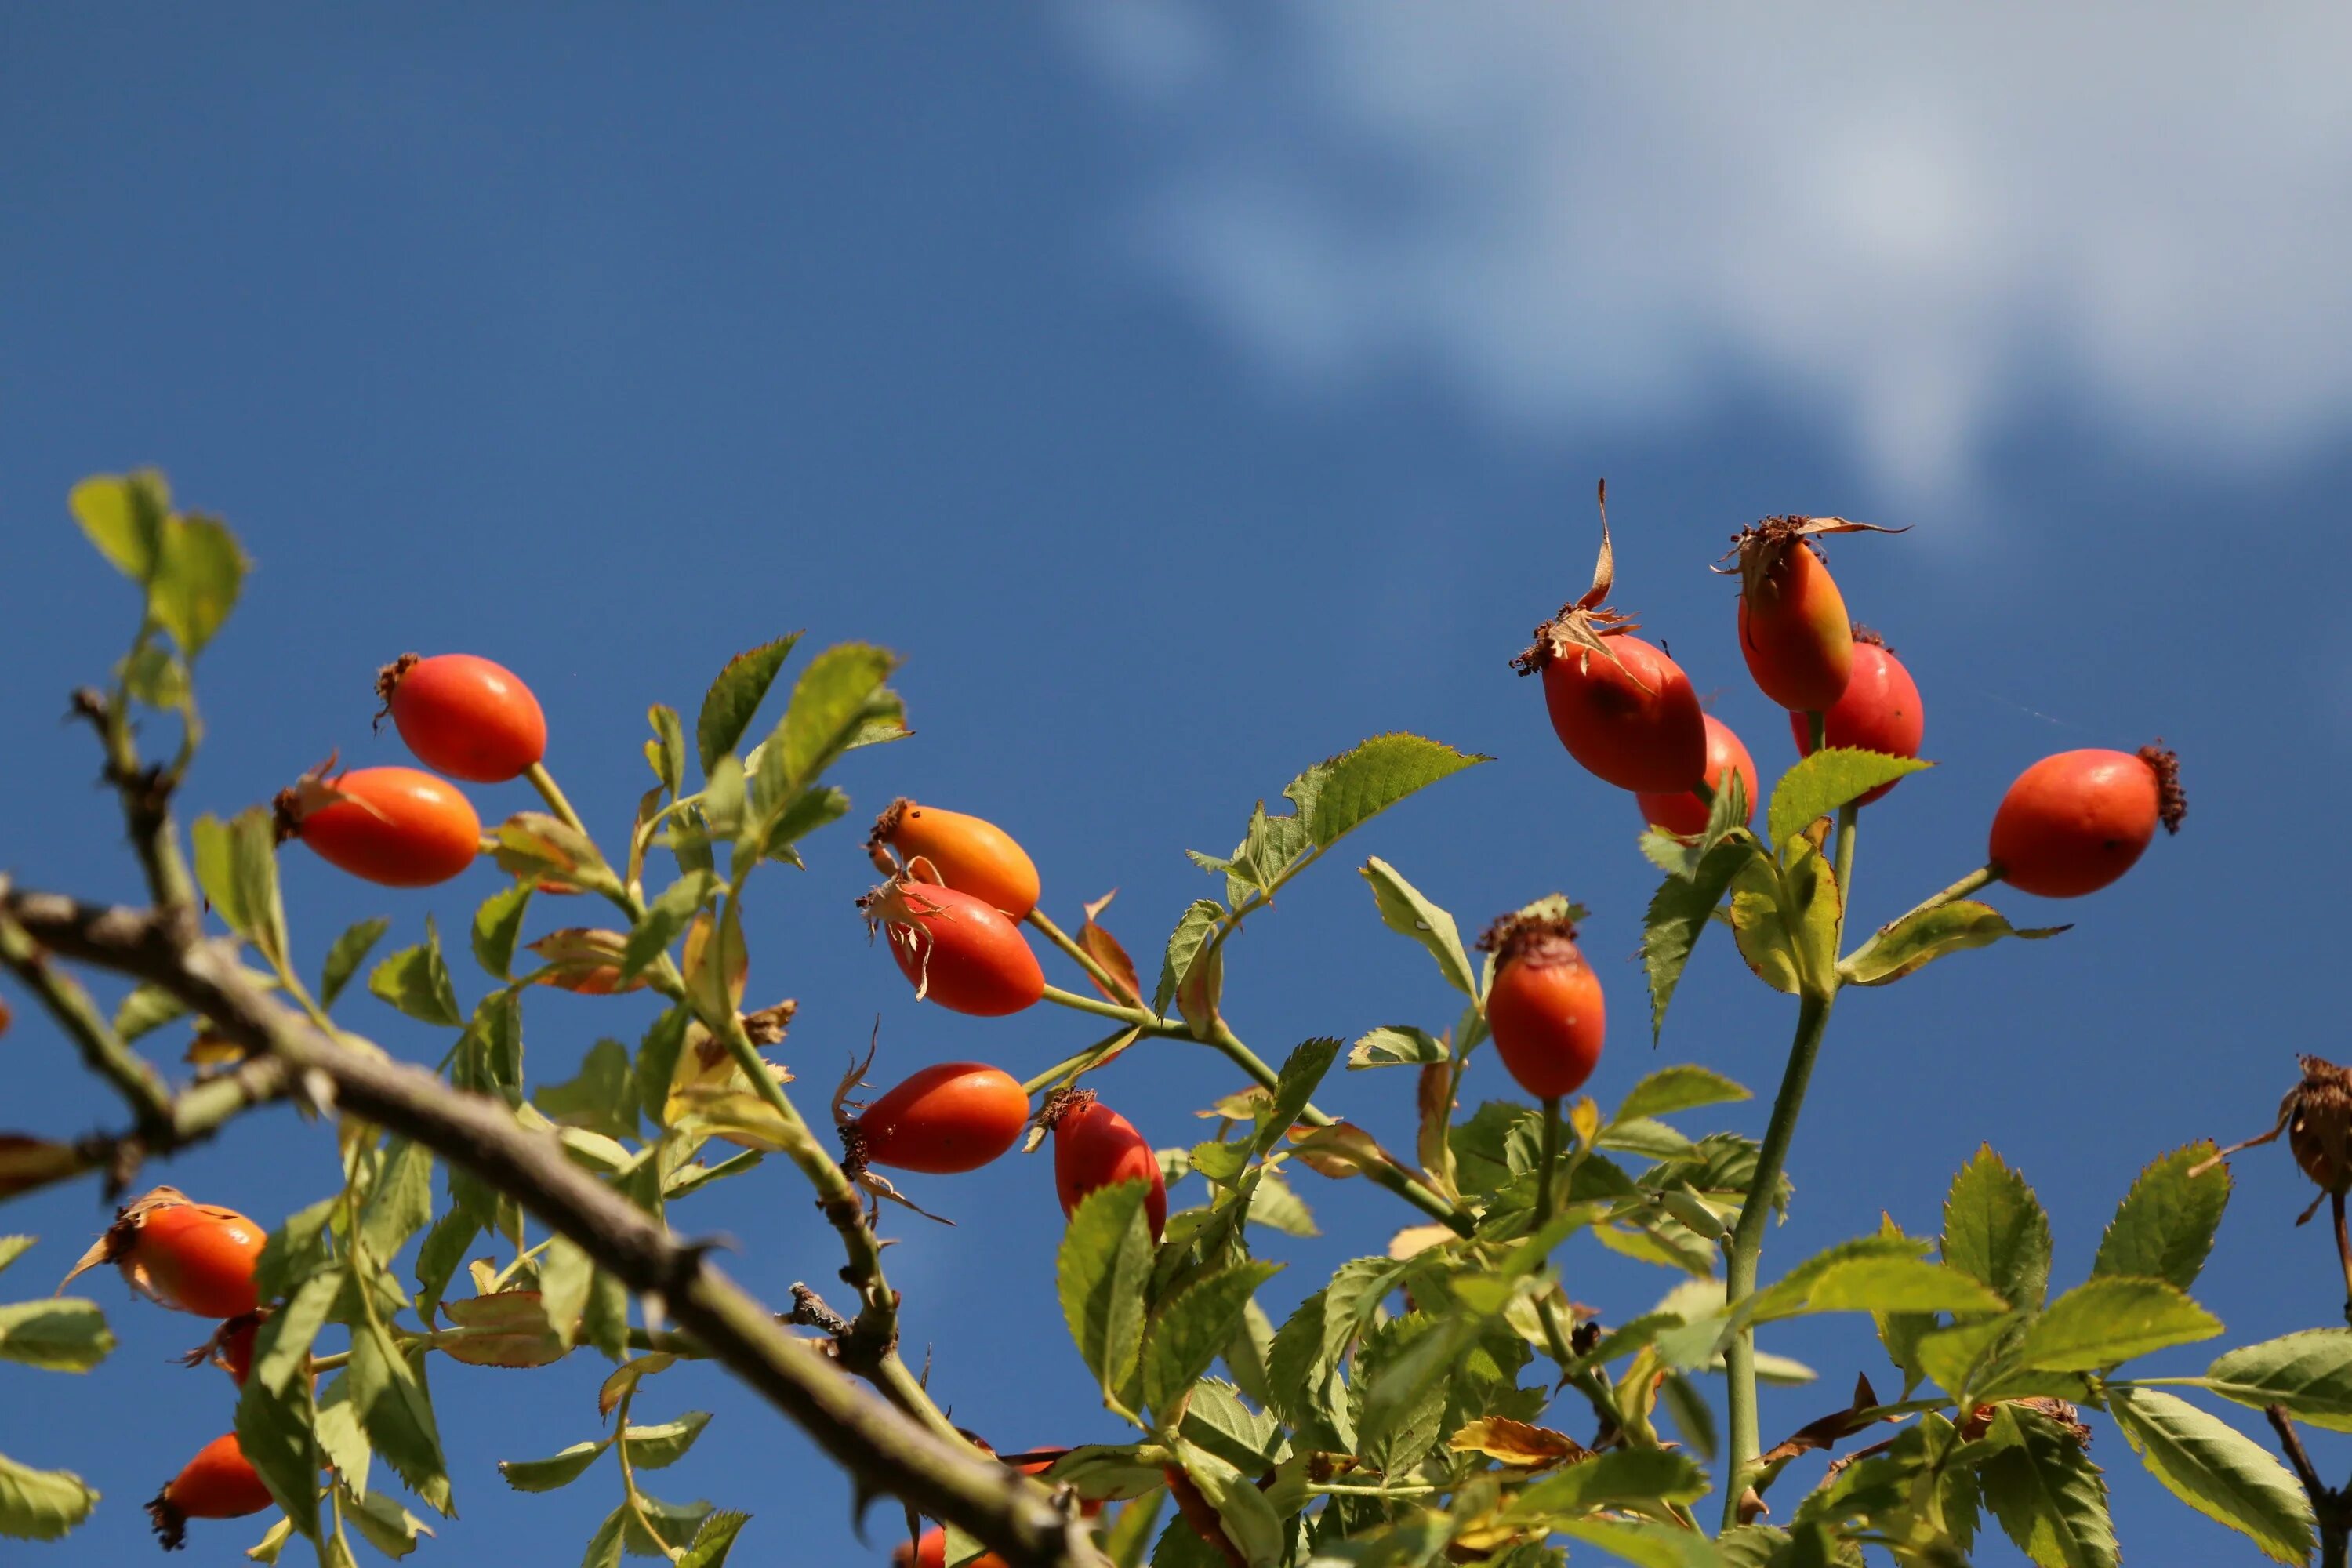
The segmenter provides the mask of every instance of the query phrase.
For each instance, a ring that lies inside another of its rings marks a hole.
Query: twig
[[[798,1424],[863,1485],[900,1497],[924,1512],[957,1524],[1023,1568],[1097,1568],[1102,1561],[1081,1522],[1063,1517],[1041,1489],[873,1397],[786,1331],[772,1313],[711,1266],[704,1247],[684,1242],[570,1161],[554,1137],[523,1130],[501,1100],[456,1089],[421,1068],[350,1050],[253,984],[226,943],[185,939],[152,910],[79,904],[54,894],[0,889],[0,911],[54,953],[156,984],[212,1021],[225,1037],[280,1061],[310,1095],[407,1137],[512,1197],[640,1296],[656,1299],[678,1325]]]

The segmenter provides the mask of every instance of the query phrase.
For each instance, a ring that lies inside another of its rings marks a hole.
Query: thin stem
[[[1307,1482],[1304,1489],[1311,1495],[1392,1498],[1431,1495],[1446,1489],[1436,1485],[1423,1483],[1381,1486]]]
[[[1989,862],[1969,873],[1951,885],[1922,900],[1911,910],[1877,929],[1869,940],[1841,962],[1842,970],[1853,965],[1871,951],[1891,931],[1905,921],[1969,896],[2000,879],[2002,874],[1998,864]],[[1849,826],[1843,836],[1850,840],[1853,832]],[[1851,851],[1841,846],[1841,853],[1850,858]]]
[[[1810,741],[1809,752],[1817,752],[1826,747],[1826,716],[1823,710],[1811,710],[1806,713]]]
[[[1755,1171],[1731,1237],[1726,1273],[1726,1307],[1735,1310],[1756,1288],[1765,1226],[1831,1012],[1832,997],[1807,995],[1801,998],[1799,1019],[1783,1078],[1757,1159]],[[1726,1350],[1730,1428],[1724,1520],[1727,1530],[1739,1524],[1739,1505],[1761,1444],[1752,1329],[1743,1328],[1731,1341]]]
[[[111,1085],[128,1104],[142,1132],[154,1133],[168,1128],[173,1117],[173,1098],[160,1076],[122,1040],[79,983],[48,963],[39,945],[16,922],[0,918],[0,965],[9,969],[75,1042],[87,1067]]]
[[[1053,944],[1079,964],[1098,985],[1113,997],[1125,996],[1128,1003],[1139,1008],[1142,1006],[1140,996],[1122,980],[1113,975],[1080,943],[1062,931],[1040,908],[1033,907],[1024,919]]]
[[[667,1545],[654,1529],[645,1509],[628,1449],[628,1425],[635,1387],[633,1384],[618,1402],[614,1414],[614,1447],[625,1489],[625,1500],[633,1519],[652,1543],[673,1563],[685,1556],[683,1550]]]
[[[1857,804],[1850,802],[1839,810],[1835,825],[1832,857],[1836,884],[1839,890],[1841,911],[1844,910],[1847,891],[1851,884],[1855,837],[1859,808]]]
[[[566,826],[586,837],[593,837],[543,763],[534,762],[524,771],[524,776],[541,796],[554,816]]]
[[[1137,1037],[1139,1031],[1131,1026],[1118,1030],[1048,1068],[1022,1085],[1024,1095],[1033,1097],[1067,1077],[1082,1073]]]
[[[1074,1010],[1117,1020],[1157,1032],[1167,1032],[1166,1023],[1144,1008],[1115,1003],[1047,984],[1040,994],[1043,1000]]]
[[[2263,1411],[2296,1478],[2305,1492],[2319,1531],[2322,1568],[2347,1568],[2347,1543],[2352,1543],[2352,1510],[2344,1493],[2326,1486],[2318,1476],[2284,1405],[2272,1404]]]
[[[2347,1238],[2346,1194],[2339,1190],[2330,1193],[2334,1233],[2347,1290],[2345,1310],[2347,1324],[2352,1324],[2352,1238]]]
[[[1562,1131],[1559,1096],[1544,1099],[1542,1131],[1531,1233],[1540,1233],[1553,1215],[1553,1173],[1559,1158]],[[1559,1321],[1556,1306],[1549,1291],[1538,1300],[1538,1317],[1546,1339],[1547,1350],[1563,1369],[1575,1358],[1567,1335]]]

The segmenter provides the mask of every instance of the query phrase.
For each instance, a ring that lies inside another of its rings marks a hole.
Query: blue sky
[[[2019,920],[2078,921],[2061,941],[1964,956],[1841,1006],[1792,1167],[1800,1199],[1766,1268],[1895,1217],[1928,1232],[1950,1172],[1990,1139],[2049,1204],[2068,1280],[2138,1165],[2182,1142],[2263,1127],[2303,1051],[2338,1049],[2326,781],[2352,763],[2351,643],[2333,574],[2351,463],[2341,252],[2352,129],[2323,69],[2343,25],[2282,10],[2229,26],[2106,12],[1740,30],[1396,8],[906,10],[835,5],[650,17],[613,8],[19,11],[0,23],[0,359],[11,395],[0,431],[2,858],[25,881],[127,895],[132,873],[62,698],[120,651],[133,611],[64,512],[75,479],[148,462],[242,531],[258,568],[203,679],[213,742],[187,804],[224,813],[265,797],[321,755],[400,760],[368,727],[373,668],[404,648],[485,652],[532,681],[553,725],[551,763],[594,823],[617,826],[641,788],[645,705],[691,707],[726,656],[787,628],[897,647],[917,739],[846,765],[861,807],[902,792],[991,816],[1029,844],[1058,917],[1116,885],[1111,923],[1146,955],[1202,883],[1180,850],[1229,848],[1254,799],[1364,734],[1404,727],[1497,757],[1365,829],[1349,850],[1385,857],[1469,924],[1555,888],[1582,899],[1619,1020],[1594,1089],[1608,1101],[1655,1061],[1700,1060],[1769,1092],[1792,1011],[1710,942],[1652,1054],[1632,954],[1651,882],[1627,800],[1570,765],[1507,658],[1590,571],[1592,478],[1611,479],[1622,605],[1664,638],[1769,772],[1790,760],[1783,721],[1744,679],[1727,584],[1703,570],[1741,522],[1792,510],[1917,526],[1834,548],[1845,593],[1919,679],[1937,769],[1865,816],[1857,918],[1885,918],[1976,863],[2001,787],[2042,752],[2165,737],[2183,752],[2191,816],[2118,890],[2061,909],[2006,896]],[[1039,1160],[920,1186],[960,1226],[894,1226],[908,1342],[959,1418],[1013,1447],[1115,1437],[1060,1330],[1050,1283],[1058,1215]],[[803,1002],[786,1058],[820,1087],[880,1018],[884,1071],[979,1056],[1025,1076],[1093,1037],[1083,1019],[961,1020],[915,1002],[849,909],[869,873],[845,828],[755,895],[753,992]],[[133,1560],[141,1499],[229,1420],[226,1388],[164,1362],[203,1331],[100,1283],[123,1347],[84,1384],[0,1370],[0,1452],[80,1469],[108,1500],[60,1561]],[[1391,1022],[1446,1023],[1448,994],[1341,862],[1318,869],[1233,954],[1230,1014],[1262,1051]],[[569,1562],[618,1491],[604,1472],[548,1497],[509,1493],[491,1467],[593,1435],[595,1366],[436,1377],[461,1513],[428,1553]],[[702,1370],[657,1382],[647,1409],[714,1408],[720,1420],[660,1491],[751,1508],[757,1561],[856,1561],[844,1487],[782,1420]],[[2332,1319],[2339,1284],[2286,1157],[2252,1153],[2200,1294],[2240,1343]],[[768,1298],[835,1269],[838,1252],[793,1183],[766,1171],[681,1211]],[[281,1111],[157,1175],[273,1220],[332,1181],[330,1146]],[[458,926],[495,873],[425,896],[361,889],[294,851],[286,876],[308,960],[361,914]],[[2106,1426],[2096,1440],[2135,1563],[2202,1563],[2239,1548],[2163,1496]],[[1163,1144],[1231,1082],[1215,1059],[1173,1046],[1129,1053],[1100,1087]],[[113,1117],[44,1023],[19,1016],[5,1123],[72,1132]],[[1387,1238],[1391,1200],[1307,1178],[1323,1239],[1266,1239],[1290,1293]],[[1821,1368],[1824,1386],[1769,1402],[1768,1428],[1818,1415],[1883,1357],[1859,1321],[1826,1320],[1770,1343]],[[601,1032],[634,1038],[646,1008],[548,997],[529,1016],[532,1074],[557,1080]],[[46,1238],[10,1283],[53,1279],[105,1216],[88,1187],[14,1206],[5,1224]],[[1647,1309],[1671,1278],[1571,1248],[1569,1287],[1613,1318]],[[1327,1100],[1394,1142],[1407,1138],[1407,1088],[1367,1073]],[[412,1058],[441,1043],[362,996],[348,1021]],[[233,1524],[197,1537],[213,1562],[259,1533]],[[507,785],[475,792],[487,816],[529,804]]]

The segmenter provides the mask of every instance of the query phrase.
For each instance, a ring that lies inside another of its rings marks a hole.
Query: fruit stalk
[[[1026,922],[1039,931],[1051,943],[1076,962],[1105,992],[1113,996],[1126,994],[1129,1004],[1139,1007],[1142,1005],[1139,996],[1134,995],[1123,982],[1115,977],[1079,943],[1069,936],[1039,908],[1033,907],[1024,918]]]

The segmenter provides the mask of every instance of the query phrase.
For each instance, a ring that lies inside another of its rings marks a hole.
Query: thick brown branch
[[[956,1523],[1023,1568],[1093,1568],[1101,1562],[1082,1522],[1063,1516],[1042,1489],[936,1435],[870,1394],[709,1263],[703,1248],[681,1242],[637,1208],[572,1163],[554,1138],[523,1130],[501,1101],[457,1090],[421,1068],[366,1055],[333,1041],[252,984],[226,945],[202,941],[184,946],[165,922],[141,910],[93,907],[39,893],[0,889],[0,911],[54,953],[132,975],[162,986],[212,1021],[225,1036],[285,1064],[306,1093],[405,1136],[516,1198],[541,1221],[574,1242],[636,1294],[659,1301],[678,1325],[806,1430],[865,1486],[899,1497],[926,1513]]]

